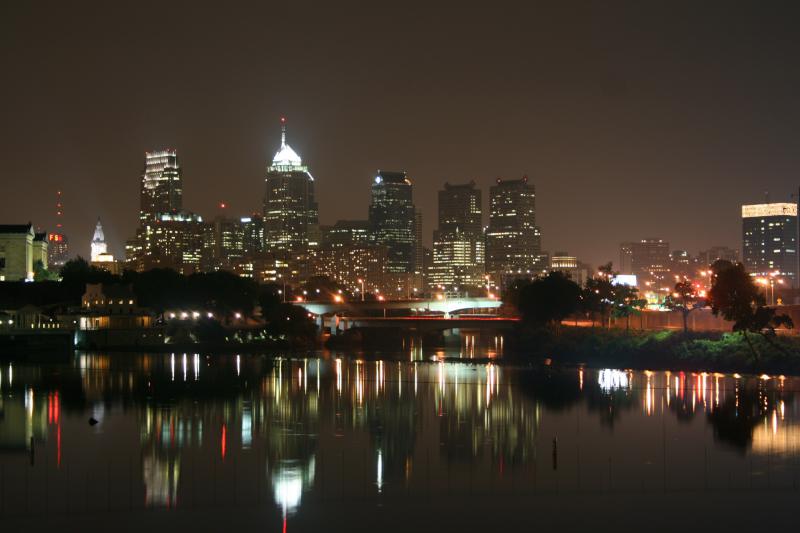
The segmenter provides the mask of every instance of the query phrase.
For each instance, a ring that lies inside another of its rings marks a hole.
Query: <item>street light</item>
[[[357,280],[360,285],[361,285],[361,300],[362,302],[365,301],[364,283],[364,279],[360,278]]]
[[[283,285],[283,289],[282,293],[283,297],[282,299],[283,303],[286,303],[286,281],[282,274],[278,274],[278,279],[282,279]]]

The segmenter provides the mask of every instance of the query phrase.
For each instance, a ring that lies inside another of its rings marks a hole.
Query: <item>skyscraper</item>
[[[771,203],[767,204],[742,205],[742,222],[743,242],[742,253],[744,266],[752,276],[773,276],[784,279],[791,287],[796,287],[798,214],[797,205],[793,203]]]
[[[639,288],[643,289],[648,286],[651,290],[671,289],[674,282],[670,275],[672,264],[669,243],[661,239],[649,238],[620,244],[621,267],[620,272],[624,274],[636,274]]]
[[[171,214],[161,214],[157,220],[144,222],[137,232],[137,238],[126,245],[126,259],[130,267],[138,271],[142,271],[157,268],[171,268],[184,274],[190,274],[199,270],[203,251],[205,225],[201,217],[193,213],[180,212]]]
[[[157,151],[145,153],[145,167],[141,177],[140,200],[140,221],[157,220],[162,213],[170,214],[182,210],[182,174],[176,151],[172,149]]]
[[[464,185],[452,185],[447,182],[438,194],[439,213],[438,228],[434,233],[433,259],[429,274],[429,284],[436,286],[442,285],[447,289],[485,286],[484,273],[484,239],[482,225],[482,197],[480,189],[476,189],[474,181]]]
[[[310,243],[317,240],[315,236],[318,232],[318,209],[314,193],[314,179],[300,157],[286,142],[286,120],[281,118],[281,146],[268,167],[265,180],[266,188],[263,205],[264,231],[265,247],[268,252],[291,255],[306,253]]]
[[[526,176],[517,180],[497,180],[496,184],[490,188],[490,214],[489,225],[486,235],[486,271],[497,281],[503,284],[503,278],[516,275],[535,274],[541,260],[541,233],[536,225],[535,208],[535,189]]]
[[[388,247],[387,272],[398,274],[414,274],[416,266],[416,249],[415,212],[412,183],[405,172],[389,172],[379,170],[372,185],[369,212],[370,229],[373,242]]]

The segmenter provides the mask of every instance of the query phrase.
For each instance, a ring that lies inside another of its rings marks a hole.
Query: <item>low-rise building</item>
[[[32,223],[0,226],[0,281],[19,281],[23,280],[32,281],[34,276],[34,257],[39,257],[42,248],[40,244],[36,246],[38,253],[34,253],[36,236]],[[44,267],[47,266],[46,247],[45,243]]]
[[[137,306],[137,301],[131,285],[116,284],[112,285],[100,283],[96,284],[87,284],[85,292],[82,298],[82,309],[78,327],[83,330],[104,329],[116,329],[147,328],[152,326],[152,317],[142,309]]]

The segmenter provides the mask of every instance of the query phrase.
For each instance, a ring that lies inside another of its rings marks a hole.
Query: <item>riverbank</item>
[[[605,367],[660,370],[675,369],[728,372],[757,373],[800,373],[800,338],[793,336],[775,336],[767,338],[759,334],[748,334],[752,347],[741,333],[662,331],[632,331],[563,326],[556,331],[522,325],[507,339],[507,359],[519,361],[540,362],[546,361],[558,365],[585,365],[593,367]]]

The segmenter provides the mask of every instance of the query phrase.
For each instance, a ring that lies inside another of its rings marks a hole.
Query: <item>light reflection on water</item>
[[[82,355],[63,365],[9,364],[0,375],[0,456],[4,488],[29,483],[25,493],[4,489],[2,513],[135,508],[139,506],[168,509],[240,505],[270,506],[285,519],[318,502],[352,498],[388,502],[437,496],[503,498],[510,493],[549,493],[567,490],[603,493],[627,490],[793,490],[798,484],[800,445],[798,378],[610,369],[526,369],[503,366],[474,352],[474,341],[463,357],[490,361],[478,364],[423,359],[418,347],[410,346],[411,357],[364,358],[325,353],[309,357],[213,356],[194,354],[134,355]]]

